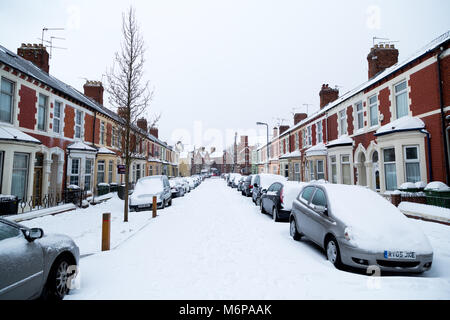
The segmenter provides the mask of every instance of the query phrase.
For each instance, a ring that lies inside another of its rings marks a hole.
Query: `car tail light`
[[[253,185],[251,185],[250,184],[249,189],[253,189]]]
[[[283,203],[284,202],[284,198],[283,187],[280,191],[280,202]]]

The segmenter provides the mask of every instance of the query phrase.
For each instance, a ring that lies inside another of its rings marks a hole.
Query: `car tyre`
[[[297,241],[301,240],[302,235],[298,232],[296,224],[295,219],[291,219],[290,224],[290,234],[295,241]]]
[[[278,222],[280,221],[278,213],[278,211],[277,207],[273,207],[272,212],[272,217],[274,221],[274,222]]]
[[[337,269],[341,269],[343,265],[341,259],[339,246],[337,241],[334,237],[330,237],[327,241],[325,246],[326,250],[327,258]]]
[[[63,256],[56,259],[52,266],[47,279],[47,282],[43,291],[42,298],[45,300],[61,300],[68,294],[70,290],[67,285],[69,277],[74,276],[72,275],[76,272],[70,273],[68,271],[69,266],[73,264],[68,258]]]
[[[266,212],[263,205],[263,202],[260,198],[259,203],[261,213],[266,214]]]

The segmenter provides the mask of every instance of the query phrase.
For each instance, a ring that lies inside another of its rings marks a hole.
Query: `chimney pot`
[[[17,54],[26,60],[30,61],[36,66],[45,72],[49,74],[49,55],[44,46],[40,46],[36,44],[29,44],[22,43],[21,47],[17,48]]]
[[[393,44],[380,44],[378,45],[374,45],[374,48],[372,48],[367,57],[368,63],[368,78],[370,79],[374,77],[386,69],[394,65],[398,62],[398,57],[399,53]]]
[[[99,103],[99,104],[103,105],[103,95],[104,89],[101,82],[99,81],[93,81],[87,80],[84,86],[83,85],[84,93],[85,95],[93,99]]]

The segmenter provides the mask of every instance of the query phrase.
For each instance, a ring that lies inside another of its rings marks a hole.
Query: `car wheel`
[[[163,199],[161,206],[161,209],[164,209],[166,205],[166,203]]]
[[[168,203],[168,206],[172,206],[172,199],[170,199]]]
[[[295,219],[292,219],[290,222],[290,234],[293,238],[295,241],[299,241],[301,238],[301,234],[298,232],[296,224]]]
[[[339,246],[336,239],[334,237],[330,237],[326,244],[326,252],[328,261],[329,261],[338,269],[342,268],[342,264],[340,254]]]
[[[279,222],[280,220],[278,214],[278,210],[275,206],[272,210],[272,217],[274,221],[275,222]]]
[[[266,212],[264,209],[263,202],[260,198],[259,202],[260,208],[261,213],[265,214]]]
[[[256,198],[256,200],[255,204],[258,206],[262,205],[261,204],[261,199],[260,198]]]
[[[68,294],[70,290],[68,286],[68,280],[76,271],[69,272],[69,266],[73,263],[66,257],[61,257],[54,262],[52,267],[49,273],[45,289],[44,288],[43,298],[47,300],[63,300],[64,296]]]

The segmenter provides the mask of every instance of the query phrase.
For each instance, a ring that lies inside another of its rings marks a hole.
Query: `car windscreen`
[[[164,190],[163,183],[161,179],[146,179],[144,180],[138,181],[138,182],[135,187],[134,194],[139,194],[156,193],[161,192]]]

